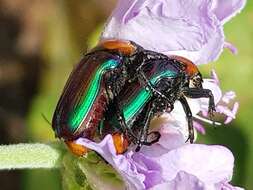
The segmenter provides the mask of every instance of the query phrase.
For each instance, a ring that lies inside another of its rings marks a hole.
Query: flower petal
[[[144,154],[140,153],[136,153],[135,155],[134,153],[133,160],[134,160],[139,172],[145,175],[145,182],[144,180],[145,187],[146,189],[155,185],[163,182],[163,180],[161,176],[161,168],[159,164],[151,159],[145,156]]]
[[[174,117],[171,116],[171,114],[164,114],[158,118],[155,118],[155,122],[154,119],[151,123],[151,128],[156,131],[159,130],[161,137],[159,140],[159,142],[151,146],[143,146],[140,152],[148,156],[149,155],[153,157],[158,157],[167,152],[170,150],[174,149],[183,145],[184,145],[188,137],[188,128],[187,123],[185,118],[182,119],[186,122],[182,125],[182,121],[180,122]]]
[[[223,24],[228,21],[243,9],[246,3],[246,0],[213,0],[212,8],[214,12],[217,17]]]
[[[214,189],[219,190],[245,190],[243,188],[239,187],[233,186],[227,182],[222,182],[215,185],[216,188]]]
[[[188,23],[182,20],[177,19],[160,17],[151,12],[147,9],[144,9],[135,17],[122,26],[115,18],[112,18],[110,22],[107,25],[102,35],[103,39],[117,38],[122,39],[131,40],[139,44],[145,48],[151,50],[159,52],[166,52],[169,50],[182,50],[184,49],[195,50],[201,47],[201,34],[198,27],[189,25]],[[159,38],[155,38],[154,36],[159,36]]]
[[[185,50],[174,51],[162,52],[162,53],[170,55],[177,55],[188,58],[189,60],[193,61],[196,65],[205,64],[206,64],[212,61],[216,61],[223,51],[224,41],[224,36],[223,29],[221,25],[217,24],[217,26],[215,30],[215,32],[213,32],[212,36],[204,46],[197,51],[193,51]]]
[[[199,132],[204,135],[205,134],[206,134],[205,128],[198,122],[194,121],[193,122],[193,127]]]
[[[225,48],[229,49],[232,53],[236,55],[238,52],[237,48],[231,43],[227,42],[224,43],[224,48]]]
[[[84,138],[80,138],[76,140],[76,143],[79,144],[83,145],[90,149],[95,151],[98,153],[109,163],[117,170],[124,180],[128,189],[134,190],[145,189],[144,180],[145,180],[145,176],[137,171],[137,168],[132,159],[133,152],[129,151],[126,155],[116,155],[116,153],[111,135],[107,135],[100,143],[96,143]]]
[[[230,123],[233,119],[235,119],[236,114],[239,108],[239,104],[240,103],[236,102],[233,107],[232,112],[232,113],[234,117],[230,117],[228,116],[224,123],[226,124]]]
[[[153,119],[151,122],[150,130],[155,131],[159,131],[161,135],[161,137],[158,142],[154,144],[151,146],[143,146],[140,151],[140,153],[141,153],[148,157],[153,157],[151,158],[157,157],[157,158],[171,150],[181,146],[184,145],[188,137],[188,128],[187,124],[186,119],[187,118],[183,117],[184,122],[176,120],[179,119],[174,117],[170,114],[166,113],[161,116]]]
[[[214,81],[215,83],[219,85],[220,84],[218,76],[214,69],[212,69],[211,72],[211,77]]]
[[[222,100],[224,103],[229,104],[230,101],[233,100],[236,96],[235,92],[233,91],[229,91],[227,92],[223,95]]]
[[[220,113],[232,118],[235,118],[235,116],[233,112],[227,107],[226,106],[218,105],[216,108],[216,112]]]
[[[150,189],[151,190],[163,190],[168,189],[175,190],[173,189],[186,190],[204,190],[204,183],[202,182],[196,177],[185,172],[181,171],[177,174],[177,175],[172,181],[165,183],[160,184]]]
[[[147,49],[171,55],[172,54],[184,56],[197,64],[206,63],[217,59],[222,51],[224,44],[224,38],[222,26],[211,9],[212,7],[212,2],[208,0],[193,0],[189,1],[181,0],[174,1],[156,0],[120,0],[112,15],[106,25],[101,37],[103,39],[114,38],[130,40],[134,41]]]
[[[229,150],[224,147],[220,146],[213,146],[194,144],[189,144],[191,145],[186,145],[179,148],[175,149],[160,157],[159,162],[161,164],[163,172],[162,173],[164,179],[169,181],[174,179],[179,171],[184,171],[195,176],[202,181],[206,183],[217,183],[221,181],[227,181],[231,180],[233,169],[233,165],[234,159],[232,154]]]

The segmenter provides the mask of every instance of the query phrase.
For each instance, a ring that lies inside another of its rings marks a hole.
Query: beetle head
[[[188,76],[189,82],[189,87],[192,88],[202,88],[202,83],[203,81],[202,76],[197,67],[193,62],[183,57],[179,56],[169,56],[172,58],[176,60],[181,64],[182,68],[182,69],[186,74]]]
[[[197,73],[190,77],[190,80],[189,87],[194,88],[202,88],[202,84],[203,80],[200,72]]]

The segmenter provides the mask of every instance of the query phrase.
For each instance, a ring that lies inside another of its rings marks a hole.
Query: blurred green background
[[[96,42],[103,25],[115,4],[116,0],[77,0],[73,1],[67,0],[46,0],[42,1],[36,0],[32,1],[26,0],[0,0],[0,129],[0,144],[7,144],[25,142],[46,142],[56,140],[49,124],[42,118],[43,113],[50,121],[55,107],[66,80],[74,65],[86,51],[88,47],[93,46]],[[246,8],[237,16],[224,26],[227,40],[233,43],[239,49],[239,53],[236,57],[226,50],[215,64],[201,66],[202,71],[206,77],[212,68],[217,70],[223,91],[234,90],[237,94],[237,99],[240,103],[240,108],[236,119],[229,125],[215,129],[211,126],[207,127],[207,132],[205,136],[199,135],[199,142],[211,144],[223,144],[231,149],[235,157],[235,166],[233,184],[253,190],[253,133],[251,133],[251,120],[253,116],[253,91],[252,87],[253,71],[253,4],[249,1]],[[27,190],[38,189],[61,189],[59,170],[28,170],[26,171],[0,171],[0,183],[1,189],[23,189]]]

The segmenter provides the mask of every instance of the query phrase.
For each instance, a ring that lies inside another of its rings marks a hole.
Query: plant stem
[[[43,168],[58,168],[61,166],[62,156],[64,150],[61,145],[60,143],[41,144],[39,143],[30,144],[26,143],[28,144],[5,145],[0,146],[0,170],[21,169],[30,168],[28,169]]]

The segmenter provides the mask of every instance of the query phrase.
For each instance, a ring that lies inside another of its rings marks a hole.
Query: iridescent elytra
[[[137,51],[137,47],[129,41],[117,40],[108,40],[103,42],[102,42],[96,47],[84,56],[79,63],[75,67],[69,77],[56,107],[52,122],[52,126],[57,137],[62,139],[67,142],[67,144],[74,148],[73,141],[79,137],[83,137],[92,139],[95,133],[97,125],[102,118],[108,104],[118,92],[124,84],[126,79],[125,75],[126,71],[125,65],[129,62],[129,58]]]

